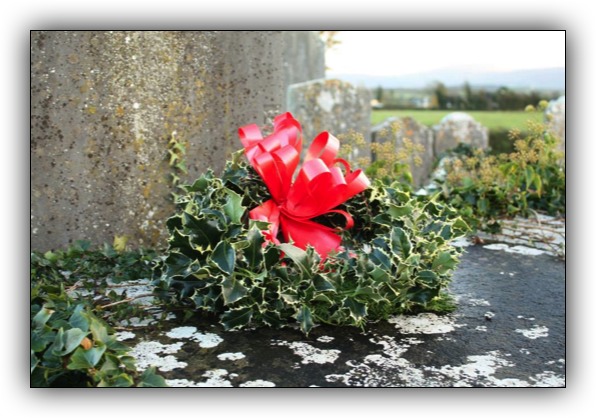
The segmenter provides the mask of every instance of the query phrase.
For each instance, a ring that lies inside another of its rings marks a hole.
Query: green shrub
[[[456,155],[450,158],[445,165],[446,173],[445,181],[441,184],[442,188],[441,198],[455,207],[469,224],[478,229],[496,233],[500,228],[499,219],[517,216],[527,217],[534,211],[555,216],[565,214],[566,196],[565,165],[563,153],[557,148],[560,140],[541,123],[529,121],[527,132],[523,133],[513,129],[509,135],[514,147],[514,151],[508,154],[488,155],[480,150],[474,150],[472,155]]]
[[[128,355],[129,347],[117,341],[114,330],[101,316],[113,318],[122,317],[132,314],[141,314],[135,304],[114,302],[125,298],[105,291],[107,277],[119,282],[150,276],[150,261],[154,256],[143,251],[127,252],[117,252],[107,244],[102,251],[90,251],[88,243],[80,242],[63,251],[31,254],[31,387],[89,387],[165,386],[165,381],[151,368],[141,374],[136,370],[134,359]],[[92,296],[83,297],[74,290],[91,292]]]
[[[313,249],[302,250],[288,243],[277,245],[265,242],[261,232],[267,229],[267,223],[248,220],[248,211],[270,198],[267,188],[252,168],[243,162],[243,154],[237,153],[232,161],[227,163],[223,176],[219,179],[209,172],[183,188],[185,192],[177,198],[177,213],[166,222],[170,234],[168,250],[157,269],[155,283],[160,289],[164,298],[192,309],[217,314],[226,330],[254,325],[283,326],[296,321],[307,334],[316,323],[362,326],[368,321],[376,321],[394,314],[434,309],[446,297],[443,292],[459,259],[459,250],[449,244],[451,240],[461,236],[467,231],[467,226],[450,207],[437,202],[421,200],[400,189],[399,184],[385,185],[378,181],[362,193],[348,201],[342,208],[352,214],[356,226],[343,234],[344,250],[322,261]],[[333,216],[324,216],[316,220],[331,227],[338,226],[343,222]]]
[[[511,139],[509,129],[499,129],[495,128],[490,130],[489,135],[489,142],[490,154],[495,155],[504,154],[508,154],[515,151],[514,143]]]

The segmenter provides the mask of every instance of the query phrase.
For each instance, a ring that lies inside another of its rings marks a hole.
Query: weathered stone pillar
[[[31,36],[31,241],[33,249],[40,250],[62,247],[77,239],[90,239],[93,243],[112,242],[115,235],[126,235],[133,246],[153,246],[163,243],[165,221],[172,211],[171,194],[174,190],[174,175],[188,182],[209,168],[219,172],[230,152],[240,148],[237,136],[238,126],[250,123],[265,124],[285,108],[284,32],[240,31],[134,31],[32,31]]]

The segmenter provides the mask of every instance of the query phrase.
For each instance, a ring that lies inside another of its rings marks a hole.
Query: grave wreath
[[[467,233],[468,226],[451,207],[427,198],[412,195],[397,183],[386,185],[379,181],[371,182],[361,170],[352,171],[349,162],[337,158],[340,142],[328,132],[320,133],[309,146],[304,163],[296,175],[302,148],[301,124],[287,113],[276,117],[272,133],[264,138],[256,125],[243,126],[238,131],[244,149],[234,154],[219,178],[210,170],[190,185],[181,186],[184,193],[176,197],[177,212],[167,221],[169,247],[156,268],[156,284],[162,295],[191,308],[216,314],[226,329],[265,325],[280,327],[296,322],[307,335],[315,324],[350,325],[363,327],[367,321],[377,321],[396,314],[427,310],[441,297],[459,260],[460,250],[449,242]]]

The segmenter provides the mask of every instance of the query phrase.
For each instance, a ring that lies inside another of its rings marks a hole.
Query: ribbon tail
[[[293,242],[295,246],[305,249],[310,245],[315,249],[322,259],[326,259],[330,252],[339,250],[341,242],[341,238],[333,229],[309,220],[296,220],[282,215],[281,218],[282,231],[286,242]]]
[[[263,232],[263,235],[266,240],[272,242],[277,245],[281,243],[277,238],[280,225],[280,211],[278,205],[273,200],[269,200],[261,205],[253,209],[249,213],[249,218],[255,220],[264,221],[270,223],[268,230]]]

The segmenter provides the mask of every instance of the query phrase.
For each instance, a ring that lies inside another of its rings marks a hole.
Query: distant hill
[[[460,87],[467,81],[473,87],[482,87],[488,89],[496,88],[504,86],[513,89],[536,90],[565,90],[565,68],[552,68],[510,71],[511,72],[482,72],[451,68],[422,73],[396,76],[375,76],[359,74],[343,74],[331,72],[327,72],[327,78],[337,78],[355,85],[362,85],[368,88],[374,88],[380,86],[387,88],[419,89],[428,87],[439,80],[448,87]]]

